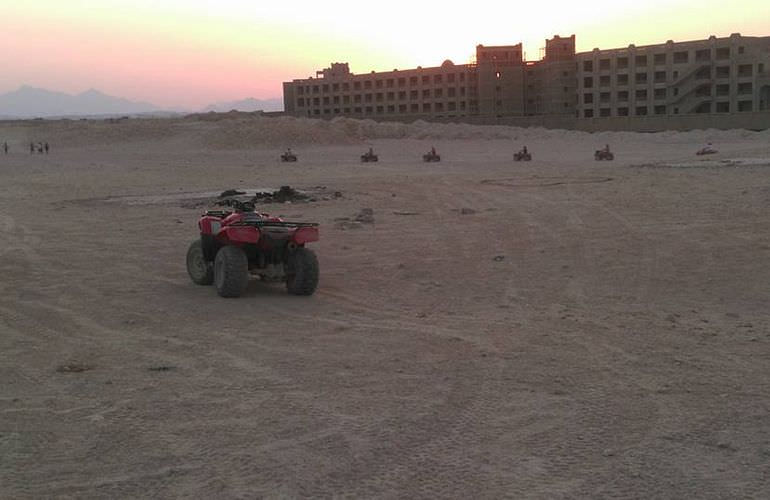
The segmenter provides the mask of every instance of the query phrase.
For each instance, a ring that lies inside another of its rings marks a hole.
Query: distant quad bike
[[[285,282],[288,292],[294,295],[312,295],[316,289],[319,277],[319,265],[315,253],[304,245],[319,240],[318,223],[288,222],[279,218],[256,212],[252,203],[226,199],[222,204],[231,206],[234,210],[210,210],[204,213],[199,220],[200,237],[190,244],[186,259],[187,270],[192,282],[201,285],[214,285],[219,295],[223,297],[238,297],[246,290],[250,275],[255,275],[268,282]]]
[[[513,159],[514,157],[514,161],[531,161],[532,157],[531,153],[525,150],[521,150],[521,151],[515,153]]]
[[[426,162],[440,162],[441,160],[441,156],[434,151],[436,150],[432,150],[427,153],[423,155],[423,161]]]
[[[378,155],[374,154],[372,150],[368,150],[365,154],[361,155],[361,162],[378,162]]]
[[[713,148],[708,146],[701,149],[696,152],[696,155],[700,156],[703,155],[715,154],[719,152]]]
[[[607,149],[601,149],[595,151],[595,155],[594,156],[596,161],[601,161],[605,160],[610,161],[614,160],[614,156],[612,152],[611,152]]]
[[[297,156],[289,150],[287,151],[281,155],[281,161],[286,162],[296,162],[297,160]]]

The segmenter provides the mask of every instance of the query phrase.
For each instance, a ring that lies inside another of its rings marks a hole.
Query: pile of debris
[[[289,186],[281,186],[279,190],[271,192],[257,192],[251,200],[254,203],[284,203],[291,202],[291,203],[308,201],[310,197],[307,195]]]

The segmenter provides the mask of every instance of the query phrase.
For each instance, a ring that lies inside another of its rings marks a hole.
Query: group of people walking
[[[36,145],[34,142],[30,142],[30,154],[34,154],[36,152],[40,154],[49,154],[49,144],[46,142],[38,142]]]
[[[30,154],[34,154],[36,152],[40,154],[48,154],[50,149],[49,143],[45,142],[37,142],[39,143],[30,142],[29,148]],[[0,149],[6,156],[9,152],[9,144],[5,140],[0,147]]]

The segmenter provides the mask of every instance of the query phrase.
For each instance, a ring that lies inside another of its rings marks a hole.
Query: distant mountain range
[[[150,103],[133,101],[108,95],[94,89],[75,95],[27,86],[22,86],[17,90],[0,95],[0,118],[38,118],[84,116],[105,116],[150,114],[165,115],[171,113],[191,112],[193,110],[165,110]],[[280,111],[284,108],[282,99],[273,99],[261,100],[250,98],[244,100],[216,103],[205,107],[203,111],[224,112],[234,110],[250,112],[255,111]]]

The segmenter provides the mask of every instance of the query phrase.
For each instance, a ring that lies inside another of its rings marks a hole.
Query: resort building
[[[417,119],[522,125],[539,125],[589,129],[605,128],[655,130],[667,128],[694,128],[724,124],[754,128],[770,128],[770,37],[744,37],[735,34],[724,38],[711,37],[707,40],[664,44],[575,53],[575,35],[547,40],[542,60],[526,62],[521,44],[505,46],[477,46],[475,59],[467,64],[455,64],[448,60],[437,67],[352,74],[347,63],[334,63],[311,78],[294,80],[283,84],[285,114],[300,117],[329,118],[340,116],[381,120],[411,121]],[[750,117],[724,118],[736,114],[753,113]]]

